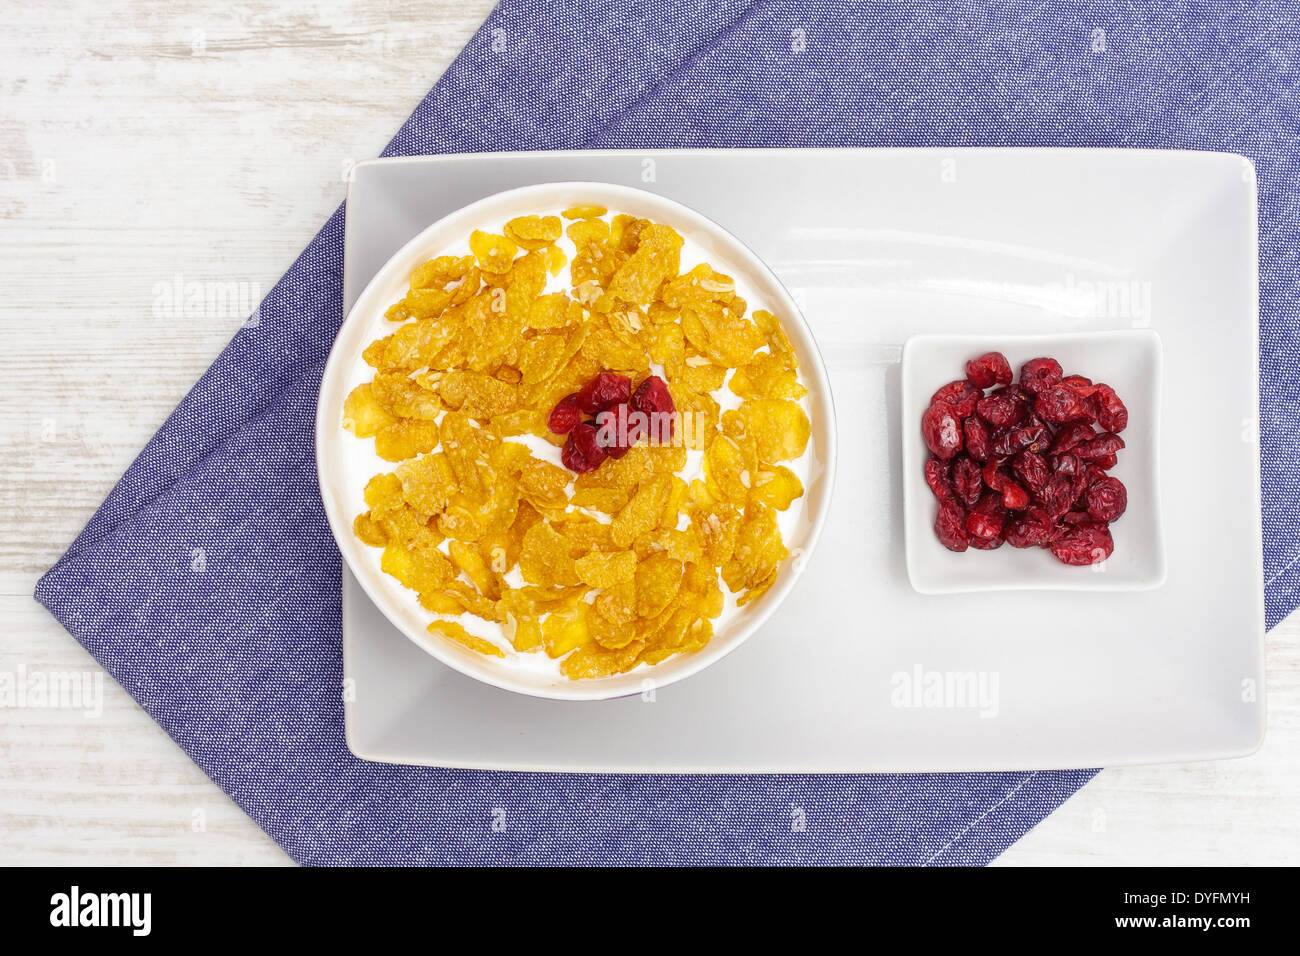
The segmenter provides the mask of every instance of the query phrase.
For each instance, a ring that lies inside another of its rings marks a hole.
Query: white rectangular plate
[[[495,769],[639,772],[853,772],[1066,768],[1239,756],[1256,749],[1264,731],[1263,597],[1257,442],[1257,233],[1254,170],[1239,156],[1170,150],[686,150],[486,154],[375,161],[358,166],[348,197],[344,295],[346,308],[392,252],[439,217],[491,193],[535,182],[604,180],[662,192],[718,221],[765,258],[804,309],[830,370],[839,423],[839,472],[827,529],[798,587],[760,633],[707,671],[653,694],[617,701],[569,703],[527,698],[477,683],[436,662],[391,626],[344,571],[343,592],[347,739],[359,757],[392,762]],[[913,333],[1019,334],[1155,327],[1165,347],[1159,470],[1169,574],[1163,587],[1141,592],[1051,591],[924,595],[910,587],[904,560],[901,434],[899,361],[902,343]]]

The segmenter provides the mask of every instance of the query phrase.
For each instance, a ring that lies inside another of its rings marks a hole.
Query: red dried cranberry
[[[643,412],[647,414],[658,413],[675,414],[675,404],[665,381],[658,376],[650,376],[641,383],[631,397],[630,406],[633,410]]]
[[[1017,454],[1013,462],[1013,471],[1020,480],[1035,496],[1046,482],[1049,476],[1048,466],[1042,455],[1028,449],[1026,449]]]
[[[1060,424],[1073,421],[1090,421],[1096,417],[1092,407],[1086,399],[1073,389],[1062,385],[1058,385],[1040,392],[1035,405],[1035,411],[1044,421],[1054,424]]]
[[[935,392],[931,399],[931,404],[943,404],[952,406],[954,412],[959,419],[964,419],[974,412],[976,404],[982,396],[982,392],[969,381],[965,380],[956,380],[942,387]]]
[[[1071,477],[1071,487],[1070,491],[1072,507],[1086,508],[1086,504],[1082,502],[1091,481],[1085,466]]]
[[[1051,455],[1049,460],[1053,474],[1071,476],[1077,474],[1083,466],[1081,461],[1075,454],[1067,453]]]
[[[995,550],[1004,544],[1002,537],[994,538],[986,538],[970,537],[970,546],[980,550]]]
[[[1125,441],[1117,435],[1110,433],[1104,433],[1094,438],[1080,444],[1073,449],[1073,453],[1082,459],[1099,459],[1113,455],[1119,450],[1125,447]]]
[[[1117,519],[1125,512],[1127,504],[1127,494],[1125,486],[1118,478],[1106,477],[1093,482],[1086,491],[1085,498],[1088,514],[1098,521],[1111,522]]]
[[[982,467],[982,480],[989,489],[1000,492],[1007,477],[999,471],[1003,463],[1002,459],[990,458]]]
[[[578,393],[578,405],[585,414],[594,414],[629,401],[631,396],[631,380],[625,376],[603,370],[590,380]]]
[[[965,368],[967,377],[977,388],[986,389],[998,385],[1007,385],[1011,383],[1013,376],[1009,362],[1001,352],[989,352],[977,358],[968,361]]]
[[[1021,450],[1026,448],[1036,451],[1045,446],[1050,436],[1046,427],[1040,426],[1028,426],[1012,429],[1001,436],[993,443],[991,450],[993,455],[1001,457],[1011,457]]]
[[[555,434],[568,434],[581,420],[581,410],[578,403],[578,393],[573,393],[562,398],[552,410],[548,418],[548,429]]]
[[[966,530],[972,539],[1001,539],[1006,517],[1006,512],[999,495],[993,492],[986,492],[967,517]]]
[[[991,435],[988,426],[984,421],[975,415],[970,415],[963,424],[963,428],[966,450],[972,458],[981,461],[986,460],[990,455]]]
[[[935,497],[941,501],[952,496],[954,491],[951,475],[952,466],[950,462],[931,455],[927,460],[925,468],[925,476],[926,482]]]
[[[1077,445],[1094,437],[1096,433],[1091,424],[1084,422],[1072,422],[1063,426],[1057,433],[1050,447],[1051,452],[1056,453],[1069,451]]]
[[[1049,547],[1056,558],[1069,566],[1084,566],[1099,563],[1109,557],[1114,551],[1114,542],[1106,523],[1092,521],[1085,521],[1071,527],[1053,541]]]
[[[1057,384],[1062,380],[1063,374],[1060,364],[1054,359],[1044,357],[1032,359],[1022,366],[1020,376],[1020,385],[1034,394],[1039,394]]]
[[[988,423],[998,428],[1006,428],[1018,423],[1024,418],[1028,411],[1028,404],[1015,388],[1008,387],[996,391],[978,401],[976,405],[976,412]]]
[[[1042,547],[1051,540],[1053,529],[1053,519],[1042,508],[1031,507],[1008,522],[1004,535],[1006,543],[1017,548]]]
[[[650,437],[652,443],[667,443],[674,436],[676,417],[675,403],[664,380],[657,376],[650,376],[641,383],[633,394],[629,403],[630,409],[634,412],[639,412],[647,416],[646,432]]]
[[[1064,377],[1059,384],[1071,388],[1086,398],[1095,390],[1096,386],[1093,385],[1092,380],[1081,375],[1073,374]]]
[[[942,403],[937,403],[930,406],[922,416],[922,435],[929,450],[943,460],[951,459],[962,447],[963,441],[962,428],[952,406]]]
[[[596,427],[589,423],[580,423],[571,430],[561,452],[562,463],[573,472],[584,473],[596,469],[605,458],[608,452],[598,443]]]
[[[1019,510],[1028,506],[1031,500],[1030,496],[1026,489],[1013,480],[1008,479],[1002,489],[1002,505],[1009,510]]]
[[[939,541],[948,549],[957,552],[963,552],[968,548],[969,540],[965,527],[967,518],[965,509],[954,499],[949,498],[940,502],[934,528]]]
[[[979,500],[984,489],[984,485],[979,466],[970,457],[960,456],[953,463],[951,474],[952,480],[952,488],[958,499],[968,507],[973,507]]]
[[[1056,517],[1068,512],[1074,503],[1074,489],[1072,476],[1062,475],[1054,475],[1041,490],[1039,496],[1040,503],[1049,514]]]
[[[1128,412],[1126,406],[1111,386],[1099,383],[1089,398],[1095,417],[1102,428],[1109,432],[1117,433],[1125,429],[1128,423]]]

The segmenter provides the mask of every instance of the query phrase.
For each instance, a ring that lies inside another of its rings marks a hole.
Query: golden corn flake
[[[613,552],[614,553],[593,551],[575,560],[575,570],[581,582],[593,588],[607,588],[633,579],[638,570],[636,553],[631,551]]]
[[[681,273],[682,235],[665,225],[592,206],[574,206],[561,214],[517,216],[495,233],[477,230],[468,237],[469,255],[441,255],[414,267],[407,292],[384,313],[393,329],[362,352],[374,375],[346,396],[341,424],[396,467],[369,480],[352,529],[362,542],[379,550],[380,569],[417,593],[421,607],[436,616],[427,631],[483,654],[546,653],[570,679],[595,680],[705,647],[725,606],[724,584],[744,606],[770,589],[788,555],[775,517],[805,493],[797,474],[784,464],[803,456],[811,433],[795,351],[775,314],[749,310],[731,278],[702,262]],[[546,427],[551,408],[602,371],[615,371],[639,383],[654,374],[665,377],[679,414],[670,441],[639,441],[623,455],[579,476],[538,455],[526,442],[564,443]],[[501,644],[473,634],[459,621],[472,617],[499,630]],[[702,476],[687,481],[688,448],[702,454]]]
[[[504,230],[506,236],[513,241],[521,248],[532,251],[541,249],[555,242],[561,236],[562,226],[559,217],[553,216],[541,217],[533,215],[515,218],[506,223]]]
[[[598,218],[605,216],[608,210],[605,207],[597,205],[578,205],[564,210],[562,214],[563,218],[571,220],[580,219]]]
[[[469,633],[461,624],[440,620],[436,620],[428,625],[428,631],[432,634],[450,639],[480,653],[500,657],[505,657],[503,651],[490,641]]]
[[[509,271],[517,251],[516,244],[504,236],[492,235],[476,229],[470,236],[469,243],[472,252],[485,272],[502,275]]]

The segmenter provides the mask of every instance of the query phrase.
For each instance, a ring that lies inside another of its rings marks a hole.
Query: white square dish
[[[825,530],[794,591],[760,631],[728,657],[672,687],[623,700],[570,702],[534,699],[483,685],[431,659],[387,622],[344,571],[343,624],[347,743],[364,759],[440,766],[595,772],[837,772],[1049,769],[1230,757],[1253,751],[1264,730],[1263,607],[1258,448],[1251,425],[1258,415],[1256,194],[1249,161],[1227,154],[1108,150],[730,150],[724,149],[484,154],[375,161],[358,166],[347,202],[344,308],[394,252],[436,219],[483,196],[528,183],[595,180],[655,189],[719,222],[764,258],[800,304],[827,364],[839,428],[837,482]],[[1158,465],[1168,571],[1164,587],[1130,591],[1028,591],[922,595],[908,583],[904,525],[902,346],[914,334],[1039,335],[1136,328],[1156,330],[1164,354]]]
[[[1042,335],[917,335],[906,340],[902,361],[902,402],[903,494],[908,576],[914,588],[921,593],[936,594],[994,590],[1140,590],[1161,587],[1167,574],[1158,475],[1162,349],[1159,336],[1151,329],[1122,330]],[[1126,443],[1111,474],[1123,481],[1129,494],[1127,512],[1111,526],[1116,551],[1106,561],[1087,567],[1067,567],[1042,548],[1020,549],[1006,546],[990,551],[953,552],[940,543],[933,528],[938,506],[923,477],[928,452],[921,434],[920,419],[937,387],[964,376],[965,361],[989,351],[1002,351],[1016,376],[1025,361],[1042,356],[1058,359],[1067,374],[1077,373],[1114,387],[1129,409],[1129,424],[1121,436]]]

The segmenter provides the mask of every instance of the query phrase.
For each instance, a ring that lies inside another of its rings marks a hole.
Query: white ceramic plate
[[[1237,756],[1256,748],[1264,728],[1262,568],[1257,443],[1256,193],[1250,163],[1237,156],[1189,151],[1020,150],[688,150],[469,155],[374,162],[359,167],[349,193],[344,304],[349,307],[385,260],[429,223],[477,198],[529,183],[597,179],[660,191],[720,223],[761,255],[795,297],[817,338],[832,381],[840,437],[835,497],[819,547],[794,592],[753,639],[700,674],[646,698],[571,703],[523,697],[469,679],[421,652],[382,616],[344,571],[346,730],[352,751],[370,759],[445,766],[586,771],[878,771],[1064,768]],[[1024,591],[922,596],[909,583],[905,560],[900,348],[915,333],[998,335],[1155,329],[1164,355],[1158,466],[1167,558],[1167,583],[1145,591]]]
[[[920,335],[908,339],[903,350],[901,431],[904,475],[903,487],[907,566],[912,585],[921,593],[936,594],[986,590],[1140,590],[1162,586],[1166,572],[1158,477],[1161,373],[1161,342],[1152,329],[1124,330],[1027,336],[969,335],[944,336]],[[1081,374],[1114,387],[1130,411],[1129,424],[1122,434],[1126,443],[1111,474],[1123,481],[1130,497],[1127,511],[1111,527],[1116,549],[1108,560],[1085,568],[1064,565],[1043,549],[1019,549],[1007,546],[990,551],[952,552],[939,543],[933,528],[938,506],[923,477],[927,453],[919,422],[936,388],[963,377],[965,361],[991,350],[1003,352],[1017,375],[1023,362],[1044,355],[1059,360],[1067,374]]]
[[[733,651],[762,625],[794,587],[817,541],[830,506],[835,463],[835,423],[829,383],[820,353],[795,303],[773,274],[744,244],[713,222],[674,201],[643,190],[599,182],[565,182],[521,187],[483,198],[433,222],[406,243],[373,276],[350,309],[337,338],[323,376],[317,416],[317,463],[325,510],[343,558],[372,601],[417,647],[462,673],[504,690],[563,700],[602,700],[639,693],[649,686],[661,688],[696,673]],[[510,219],[528,214],[554,214],[577,205],[603,205],[612,212],[649,218],[675,228],[687,240],[687,248],[733,279],[751,309],[766,309],[778,316],[798,355],[812,433],[804,458],[794,466],[803,470],[805,495],[780,516],[784,540],[794,558],[783,563],[774,586],[752,603],[717,618],[715,635],[702,650],[611,677],[576,681],[561,676],[554,665],[537,654],[508,653],[505,659],[484,655],[426,631],[433,616],[419,605],[415,594],[380,569],[380,550],[363,544],[352,531],[353,518],[364,509],[363,487],[374,474],[394,467],[373,457],[371,441],[354,438],[341,427],[343,403],[354,387],[374,377],[361,355],[366,346],[396,328],[383,317],[388,307],[405,296],[414,267],[438,255],[468,254],[468,237],[475,228],[496,232]]]

